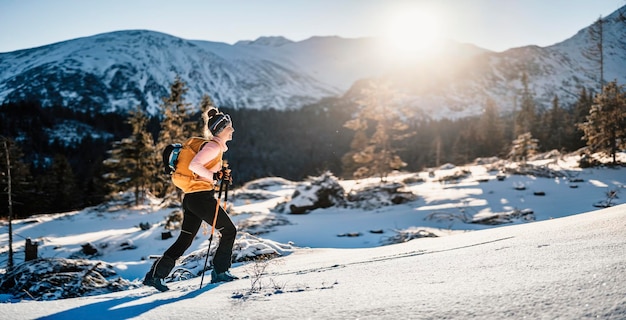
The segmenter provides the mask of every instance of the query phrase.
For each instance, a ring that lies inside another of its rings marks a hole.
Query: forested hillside
[[[97,204],[114,190],[103,178],[107,171],[102,162],[109,157],[115,142],[131,136],[133,130],[129,123],[130,115],[108,114],[87,114],[72,112],[61,107],[43,108],[36,102],[6,103],[0,107],[0,135],[8,138],[13,169],[14,213],[20,217],[41,212],[55,212]],[[232,116],[236,132],[226,157],[231,166],[236,186],[260,177],[275,176],[298,180],[329,170],[339,177],[352,177],[353,171],[346,157],[355,146],[355,132],[344,125],[354,117],[360,107],[359,103],[348,96],[326,100],[298,109],[282,111],[274,110],[220,109]],[[403,170],[417,171],[447,163],[464,164],[479,158],[497,156],[509,159],[514,141],[521,133],[530,132],[537,141],[537,151],[557,150],[563,152],[575,151],[584,146],[583,133],[576,125],[584,122],[593,102],[592,96],[582,89],[577,104],[562,106],[556,96],[551,109],[545,110],[537,108],[529,91],[520,95],[521,109],[515,113],[502,113],[495,103],[487,101],[482,115],[455,120],[420,117],[406,119],[406,139],[393,142],[398,155],[406,164]],[[146,122],[145,130],[151,135],[156,147],[162,120],[150,117]],[[201,122],[200,111],[191,111],[187,117],[193,122]],[[157,166],[161,150],[155,150],[155,162]],[[3,155],[1,172],[6,172],[6,161]],[[59,128],[65,125],[67,129],[63,135],[59,135]],[[372,134],[375,126],[371,125],[365,134]],[[7,215],[6,206],[1,206],[2,215]],[[82,126],[72,126],[76,122],[87,124]],[[6,193],[0,202],[6,203]]]

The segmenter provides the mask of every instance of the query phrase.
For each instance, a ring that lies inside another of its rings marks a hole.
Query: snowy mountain
[[[59,104],[85,111],[96,109],[101,112],[124,111],[141,104],[153,114],[162,97],[169,95],[169,86],[177,74],[189,85],[187,100],[196,104],[204,93],[209,93],[220,106],[266,108],[272,107],[282,109],[313,102],[322,97],[338,94],[339,90],[322,83],[302,72],[270,58],[265,50],[260,50],[253,46],[231,46],[226,44],[201,41],[190,41],[151,31],[121,31],[72,40],[38,48],[7,53],[0,56],[1,83],[2,100],[16,101],[36,97],[43,99],[45,105]]]
[[[521,72],[528,73],[530,84],[539,104],[547,107],[556,94],[562,103],[574,102],[581,87],[598,88],[599,68],[593,60],[583,54],[592,44],[587,27],[565,41],[548,47],[528,46],[495,53],[470,45],[450,42],[441,54],[428,60],[410,59],[400,61],[384,57],[386,49],[374,38],[346,39],[335,37],[313,37],[304,41],[294,42],[283,37],[265,37],[252,41],[240,41],[233,45],[207,41],[187,40],[156,32],[143,30],[119,31],[66,41],[45,46],[0,54],[0,102],[39,98],[47,105],[63,105],[77,110],[107,112],[128,110],[140,104],[153,114],[162,97],[169,94],[169,86],[177,74],[189,85],[187,100],[196,105],[203,94],[209,94],[218,105],[237,108],[274,109],[298,108],[329,96],[341,96],[350,91],[357,92],[359,79],[382,78],[390,80],[399,90],[407,95],[409,103],[433,116],[444,115],[458,117],[479,112],[487,97],[495,100],[502,110],[511,110],[521,85]],[[626,83],[626,23],[619,20],[619,10],[606,18],[604,26],[604,49],[605,79]]]
[[[401,73],[389,75],[388,79],[404,89],[413,105],[428,114],[436,116],[460,117],[481,112],[487,99],[492,99],[501,110],[510,111],[519,103],[519,97],[522,87],[521,79],[524,72],[528,75],[529,87],[539,107],[549,108],[554,97],[558,96],[561,106],[567,106],[576,101],[582,87],[598,92],[600,91],[600,64],[596,61],[599,57],[590,57],[587,53],[598,43],[593,41],[588,27],[568,39],[548,47],[529,46],[509,49],[503,52],[484,52],[464,61],[454,60],[444,57],[439,61],[417,64],[411,69],[403,69]],[[626,5],[603,20],[604,78],[606,82],[616,80],[622,84],[626,83],[626,20],[624,16]]]

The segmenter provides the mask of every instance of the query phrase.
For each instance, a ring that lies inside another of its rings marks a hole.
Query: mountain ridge
[[[189,86],[187,101],[197,104],[204,93],[210,95],[218,106],[258,109],[295,109],[317,102],[326,97],[339,97],[351,91],[358,92],[358,84],[367,79],[383,79],[391,82],[397,90],[408,96],[407,103],[433,117],[462,117],[479,113],[487,99],[493,99],[505,112],[514,109],[514,101],[521,88],[521,74],[527,73],[531,90],[540,106],[547,107],[556,95],[562,103],[572,104],[583,87],[599,91],[596,67],[583,53],[591,44],[587,27],[569,38],[548,47],[530,45],[499,52],[490,51],[468,44],[449,42],[444,52],[430,60],[411,59],[404,61],[383,56],[389,52],[376,38],[347,39],[335,36],[311,38],[296,42],[280,36],[262,37],[252,41],[243,40],[233,44],[200,40],[187,40],[151,30],[123,30],[63,41],[40,47],[0,54],[0,102],[14,102],[27,99],[40,99],[44,106],[59,105],[86,112],[126,112],[140,105],[153,115],[159,114],[158,105],[169,92],[169,86],[177,74]],[[605,18],[605,80],[626,83],[626,23],[619,20],[626,5]]]

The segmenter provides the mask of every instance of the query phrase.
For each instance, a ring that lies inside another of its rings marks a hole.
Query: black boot
[[[151,286],[162,292],[168,291],[170,289],[166,286],[164,278],[154,278],[149,272],[145,277],[143,283],[144,285]]]
[[[224,272],[218,273],[217,273],[214,268],[211,274],[211,283],[226,282],[228,282],[239,279],[238,277],[231,274],[228,270]]]
[[[151,286],[162,292],[170,290],[166,285],[164,278],[168,275],[175,265],[175,260],[168,256],[164,255],[155,262],[145,277],[143,283],[145,285]]]

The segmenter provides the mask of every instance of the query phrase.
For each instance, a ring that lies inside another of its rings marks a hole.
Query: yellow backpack
[[[177,158],[175,171],[172,174],[172,183],[186,193],[201,191],[213,190],[215,185],[211,182],[197,179],[197,175],[190,170],[189,167],[190,162],[203,146],[208,142],[218,143],[217,142],[198,137],[193,137],[184,142]],[[213,167],[222,161],[222,152],[220,151],[217,157],[205,165],[206,168],[211,168]]]

